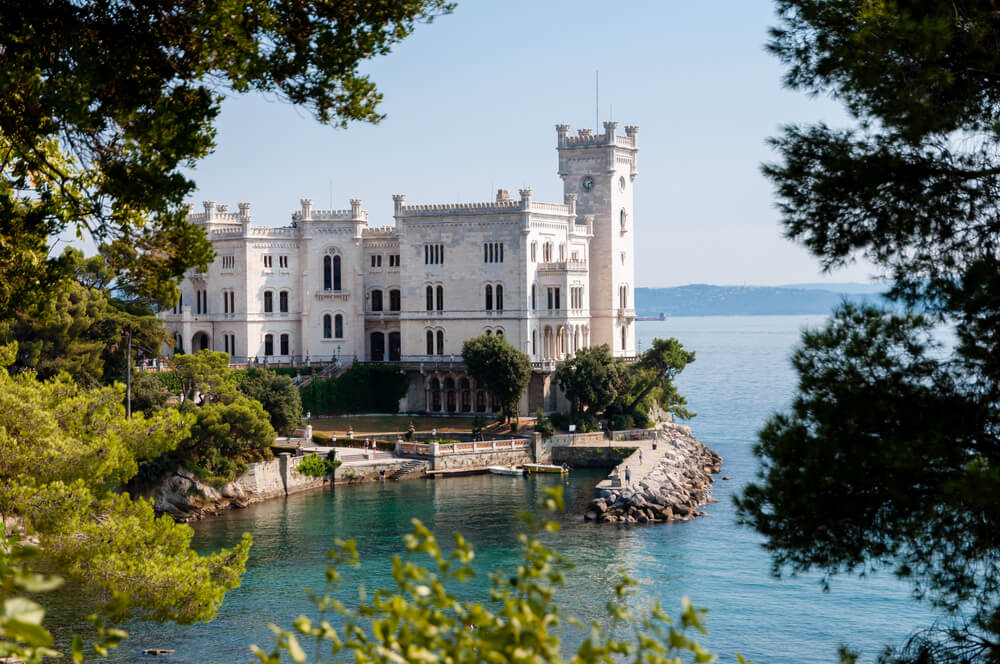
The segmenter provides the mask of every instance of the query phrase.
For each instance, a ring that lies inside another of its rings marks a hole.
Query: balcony
[[[327,300],[336,300],[345,301],[350,299],[350,291],[346,290],[319,290],[315,292],[315,299],[320,301]]]
[[[579,259],[571,259],[563,261],[543,262],[537,265],[538,272],[586,272],[588,268],[587,261]]]

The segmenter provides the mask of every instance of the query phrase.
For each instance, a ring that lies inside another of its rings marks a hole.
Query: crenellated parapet
[[[571,147],[576,148],[610,146],[637,149],[638,125],[629,125],[625,127],[625,136],[616,134],[618,123],[614,121],[603,122],[604,128],[604,134],[594,134],[592,129],[582,128],[577,130],[577,135],[570,134],[570,124],[557,124],[557,147]]]
[[[575,214],[574,208],[569,204],[548,203],[536,201],[532,198],[533,192],[531,188],[519,189],[520,200],[512,200],[504,189],[500,191],[495,201],[421,205],[397,205],[396,217],[452,216],[490,214],[517,214],[529,212],[570,216]]]
[[[199,224],[235,222],[243,222],[249,219],[249,203],[243,203],[239,204],[239,213],[234,213],[230,212],[227,204],[218,204],[214,201],[205,201],[202,203],[203,209],[203,213],[198,213],[194,212],[197,208],[194,203],[188,203],[188,210],[187,219],[190,223]]]

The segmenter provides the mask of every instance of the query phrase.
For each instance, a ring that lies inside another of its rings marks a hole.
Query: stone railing
[[[579,259],[569,259],[562,261],[539,262],[536,269],[540,272],[565,271],[587,271],[587,261]]]
[[[452,443],[441,443],[435,442],[427,443],[397,442],[397,454],[404,456],[433,457],[460,454],[473,454],[502,451],[526,450],[531,448],[532,441],[525,439],[508,439],[504,440],[458,442]]]

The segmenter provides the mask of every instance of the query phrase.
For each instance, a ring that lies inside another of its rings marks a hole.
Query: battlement
[[[247,223],[251,220],[249,203],[242,202],[238,204],[239,213],[230,212],[227,204],[218,204],[213,201],[203,201],[203,212],[196,213],[197,206],[193,203],[188,204],[187,221],[196,224],[203,224],[221,222],[232,222]]]
[[[624,136],[616,134],[617,122],[609,121],[603,123],[605,131],[601,134],[594,134],[592,129],[586,128],[578,129],[576,136],[570,135],[570,124],[559,124],[555,125],[557,132],[557,148],[571,148],[590,147],[613,146],[631,149],[638,149],[638,125],[626,125]]]
[[[529,212],[556,214],[569,216],[575,213],[571,205],[539,202],[532,199],[532,189],[520,190],[521,200],[515,200],[500,196],[494,201],[442,204],[412,205],[407,206],[398,201],[396,212],[397,216],[407,217],[412,216],[444,216],[474,214],[507,214]]]
[[[378,227],[367,227],[363,229],[362,234],[363,237],[391,237],[397,235],[397,228],[394,226],[380,226]]]

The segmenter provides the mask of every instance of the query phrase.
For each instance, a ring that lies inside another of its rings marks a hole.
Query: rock
[[[590,521],[595,521],[598,517],[598,513],[592,510],[588,510],[584,516],[585,520]]]
[[[591,503],[591,507],[598,513],[603,513],[607,511],[608,507],[607,503],[602,499],[597,499]]]

